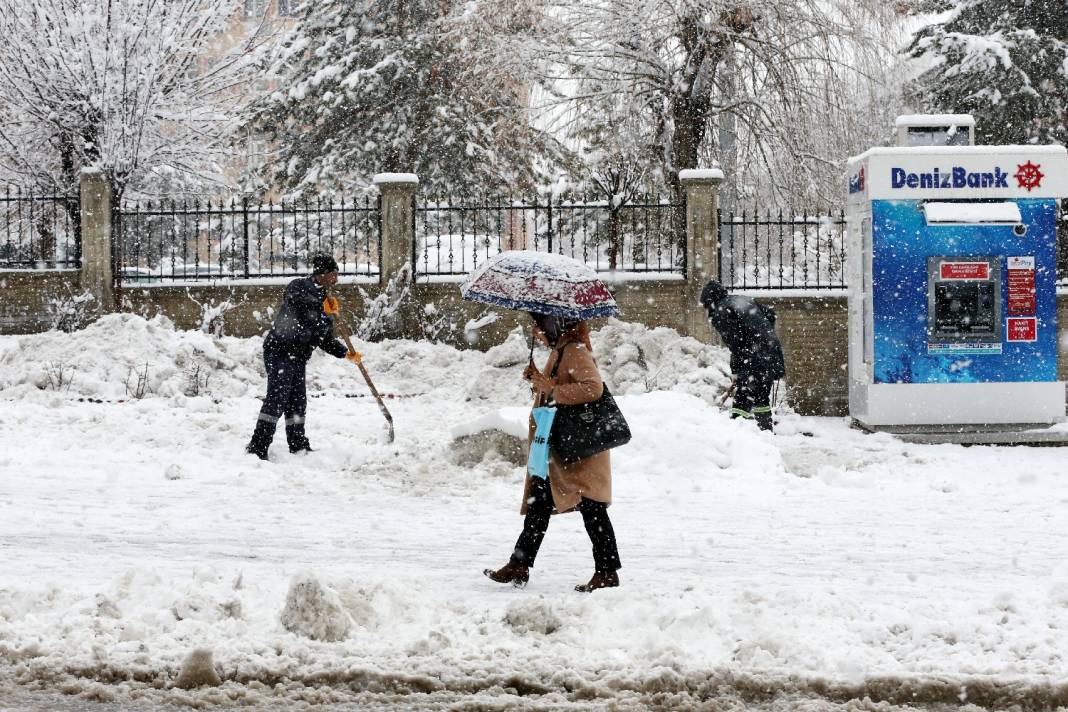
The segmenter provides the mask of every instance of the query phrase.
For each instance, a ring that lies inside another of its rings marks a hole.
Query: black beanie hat
[[[339,271],[338,265],[332,256],[324,253],[317,253],[312,258],[313,275],[319,275]]]
[[[703,289],[700,298],[700,302],[706,309],[710,309],[717,303],[727,296],[727,290],[719,282],[712,280],[707,283]]]

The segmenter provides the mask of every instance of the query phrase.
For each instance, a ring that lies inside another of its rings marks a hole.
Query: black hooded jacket
[[[706,288],[705,304],[711,323],[731,351],[731,371],[736,375],[743,371],[760,371],[772,380],[783,378],[785,374],[784,359],[781,345],[774,329],[774,312],[769,308],[757,303],[751,298],[739,295],[728,295],[725,289],[716,283],[717,289]]]
[[[280,348],[308,360],[317,346],[336,357],[343,358],[347,353],[347,347],[333,336],[333,320],[324,312],[322,307],[327,291],[315,283],[311,276],[296,279],[290,282],[285,289],[282,306],[265,343],[273,348]]]

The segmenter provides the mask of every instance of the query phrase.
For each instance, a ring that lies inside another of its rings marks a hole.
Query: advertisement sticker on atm
[[[1037,341],[1037,319],[1034,317],[1009,317],[1007,320],[1007,333],[1006,340],[1009,342],[1033,342]]]
[[[987,261],[977,262],[950,262],[942,261],[939,266],[940,280],[986,280],[990,278],[990,266]]]
[[[852,194],[864,192],[865,186],[865,169],[863,165],[859,169],[859,171],[851,176],[849,182],[849,193]]]
[[[1011,316],[1032,316],[1036,314],[1035,260],[1034,256],[1008,256],[1007,261],[1007,278],[1008,296],[1007,313]]]

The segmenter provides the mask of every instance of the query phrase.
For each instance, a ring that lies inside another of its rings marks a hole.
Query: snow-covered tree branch
[[[595,125],[611,131],[619,112],[605,111],[606,106],[625,104],[624,113],[642,123],[638,134],[654,159],[654,173],[673,185],[679,169],[697,167],[702,160],[721,158],[714,130],[729,116],[740,139],[741,163],[817,155],[822,162],[840,162],[845,155],[832,155],[831,146],[815,146],[805,138],[807,129],[832,112],[852,112],[841,98],[859,83],[882,79],[857,70],[854,59],[882,47],[882,56],[893,55],[877,34],[880,20],[891,14],[880,3],[820,2],[813,0],[587,0],[553,5],[539,17],[537,30],[521,41],[523,63],[536,70],[547,97],[535,107],[541,120],[586,144]]]
[[[220,38],[233,36],[228,26],[238,5],[234,0],[27,0],[0,5],[0,170],[21,183],[66,190],[74,187],[81,168],[92,167],[104,172],[118,195],[151,177],[199,181],[220,180],[219,164],[237,111],[247,93],[256,47],[264,34],[253,32],[230,49],[220,46]]]
[[[917,8],[922,11],[942,13],[916,33],[907,53],[931,67],[911,86],[913,95],[923,109],[976,115],[976,135],[984,143],[1068,142],[1068,4],[1063,0],[1025,0],[1007,3],[996,0],[930,0]]]
[[[294,193],[364,189],[376,172],[416,171],[425,190],[458,193],[533,187],[539,180],[539,170],[556,162],[563,153],[553,137],[530,126],[526,106],[527,86],[503,65],[492,62],[492,20],[471,12],[467,4],[429,1],[352,3],[347,0],[329,0],[307,4],[296,28],[279,48],[272,68],[281,88],[256,106],[249,123],[271,141],[277,153],[273,171],[276,182]]]

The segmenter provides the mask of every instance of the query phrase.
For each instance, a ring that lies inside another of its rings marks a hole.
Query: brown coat
[[[550,375],[562,349],[563,356],[556,377],[557,384],[552,392],[558,405],[572,405],[596,401],[603,394],[603,383],[592,354],[588,348],[588,341],[581,327],[562,336],[549,358],[543,371],[546,376]],[[590,457],[567,465],[550,455],[549,468],[549,480],[556,512],[564,513],[575,509],[583,497],[607,504],[611,504],[611,477],[610,454],[607,450]],[[525,515],[530,494],[530,474],[525,477],[524,495],[520,513]],[[534,423],[531,417],[528,435],[528,445],[534,439]]]

